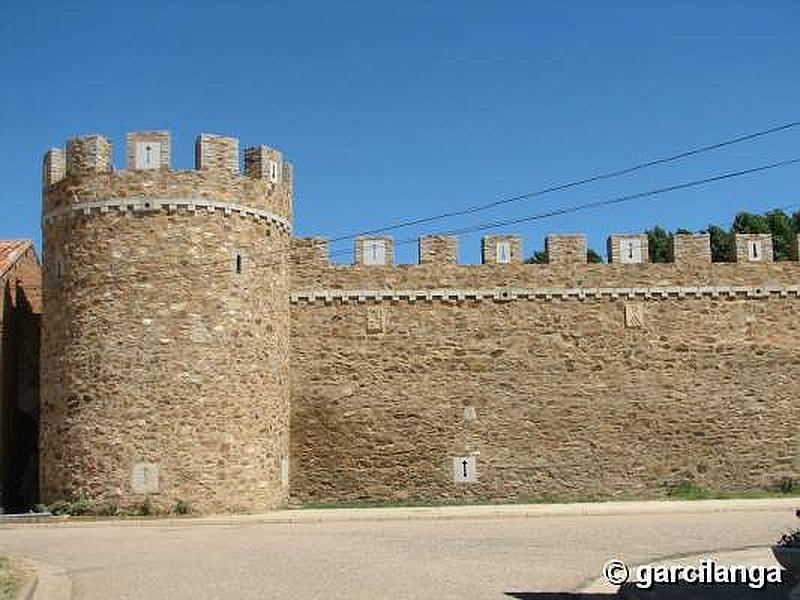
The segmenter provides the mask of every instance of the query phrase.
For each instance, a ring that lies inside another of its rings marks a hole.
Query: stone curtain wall
[[[649,264],[644,247],[638,264],[587,264],[585,236],[551,236],[545,243],[550,264],[522,264],[522,240],[514,236],[486,238],[484,258],[493,263],[499,239],[512,242],[511,264],[458,265],[458,239],[434,234],[420,240],[420,265],[374,266],[363,263],[363,239],[355,266],[330,265],[325,240],[291,238],[293,168],[275,148],[247,148],[241,175],[238,139],[206,134],[197,137],[194,170],[173,170],[168,132],[139,132],[127,136],[127,169],[113,170],[113,145],[100,135],[78,138],[48,152],[43,162],[44,304],[41,355],[41,499],[46,502],[83,496],[96,505],[134,506],[148,500],[159,510],[171,510],[180,499],[199,512],[265,510],[285,503],[377,499],[487,499],[657,496],[676,483],[690,479],[713,488],[735,489],[774,484],[781,477],[800,475],[798,433],[791,416],[798,412],[800,263],[772,263],[770,242],[764,238],[757,260],[751,259],[753,239],[738,240],[737,264],[711,264],[708,235],[674,236],[673,264]],[[391,239],[386,239],[386,262],[394,260]]]
[[[365,269],[326,265],[322,258],[295,257],[292,315],[292,499],[296,502],[331,502],[366,499],[486,499],[663,496],[669,487],[687,479],[715,489],[733,490],[772,485],[785,476],[800,477],[800,439],[792,416],[800,410],[796,382],[800,376],[798,263],[713,264],[701,261],[687,264],[600,265],[416,266]],[[459,289],[569,288],[628,288],[615,295],[521,299],[455,299]],[[477,483],[454,483],[452,457],[475,457]],[[391,299],[394,292],[446,289],[452,300]],[[695,294],[677,286],[740,286],[737,292]],[[660,286],[665,294],[626,293],[639,286]],[[347,302],[323,297],[358,289]],[[369,290],[384,290],[381,301],[374,300]]]
[[[203,171],[173,171],[163,165],[154,170],[74,171],[44,187],[45,309],[42,346],[41,487],[43,502],[85,495],[94,505],[136,506],[149,499],[157,510],[171,510],[180,499],[199,512],[265,510],[285,503],[288,491],[289,371],[289,295],[287,261],[291,212],[290,181],[276,182],[235,174],[229,150],[239,144],[227,138],[201,136],[197,153],[204,160]],[[69,152],[108,148],[104,143],[69,143],[67,165],[110,164],[84,156],[70,157]]]

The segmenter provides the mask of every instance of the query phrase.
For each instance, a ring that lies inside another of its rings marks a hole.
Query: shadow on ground
[[[780,584],[765,584],[761,589],[754,589],[745,584],[721,584],[717,585],[703,584],[656,584],[646,590],[638,588],[630,583],[622,586],[617,594],[538,592],[506,592],[506,595],[517,600],[609,600],[613,598],[621,598],[631,600],[781,600],[787,599],[793,584],[787,580]]]
[[[693,584],[681,584],[673,585],[657,584],[647,590],[638,589],[633,584],[626,584],[620,591],[619,596],[631,600],[749,600],[753,599],[770,600],[786,600],[792,587],[790,580],[780,584],[765,584],[761,589],[754,589],[745,584]]]
[[[539,592],[538,592],[506,592],[506,595],[517,600],[607,600],[620,597],[615,594],[610,594],[590,593],[586,594],[580,593]]]

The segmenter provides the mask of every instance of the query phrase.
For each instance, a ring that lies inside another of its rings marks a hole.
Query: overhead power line
[[[600,201],[589,202],[570,207],[551,210],[533,215],[462,228],[452,232],[452,234],[467,233],[538,220],[542,219],[586,210],[599,207],[644,199],[666,193],[677,191],[728,179],[734,178],[800,163],[800,158],[780,161],[757,167],[724,174],[638,193],[631,194]]]
[[[326,241],[332,244],[362,236],[373,235],[393,230],[431,222],[457,216],[472,214],[498,206],[565,190],[612,178],[618,177],[651,167],[670,162],[777,133],[800,126],[800,121],[793,121],[766,129],[724,140],[708,145],[686,150],[664,157],[650,160],[618,170],[602,173],[535,191],[494,201],[484,204],[439,214],[427,217],[408,219],[395,224],[356,233],[331,238]],[[331,257],[351,253],[349,249],[330,253]],[[227,264],[227,261],[207,262],[208,266]],[[396,244],[415,243],[416,239],[410,242],[401,241]]]
[[[512,219],[481,223],[471,226],[447,231],[440,235],[456,235],[488,230],[511,225],[535,221],[562,215],[579,212],[605,206],[645,199],[663,194],[708,184],[724,180],[753,174],[795,164],[800,163],[800,158],[795,158],[756,167],[709,177],[637,193],[566,207],[559,208],[535,214]],[[405,245],[418,243],[418,238],[407,238],[396,242],[395,245]],[[341,255],[350,254],[350,249],[330,253],[331,257]]]
[[[738,136],[712,144],[691,149],[667,156],[650,160],[622,169],[606,172],[561,184],[514,196],[503,198],[483,204],[424,217],[404,220],[396,223],[356,233],[339,236],[328,240],[331,244],[352,239],[361,236],[373,235],[407,227],[424,224],[444,219],[478,213],[495,207],[541,196],[605,180],[619,177],[649,168],[752,140],[794,128],[800,126],[800,121],[793,121],[763,130]]]
[[[800,163],[800,157],[741,170],[730,172],[641,192],[614,197],[602,200],[567,206],[512,219],[479,223],[466,227],[446,232],[442,235],[453,235],[487,230],[510,225],[545,219],[565,214],[574,213],[606,206],[646,199],[673,192],[705,185],[729,179],[738,178]],[[173,270],[161,268],[142,274],[109,277],[108,284],[133,279],[140,281],[147,281],[151,275],[165,273],[175,274]],[[230,260],[204,263],[205,274],[224,274],[230,271]],[[247,269],[264,269],[280,265],[282,260],[262,263],[251,262]],[[272,251],[268,254],[283,255],[290,250],[291,240]],[[418,243],[418,238],[409,238],[396,242],[396,245]],[[350,254],[350,249],[330,253],[329,257]],[[227,268],[219,269],[208,268],[225,264]]]

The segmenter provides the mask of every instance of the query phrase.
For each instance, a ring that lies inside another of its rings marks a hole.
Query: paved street
[[[194,521],[107,522],[54,525],[0,525],[0,553],[18,553],[66,569],[72,584],[72,598],[107,600],[117,598],[179,599],[258,598],[378,599],[425,598],[450,599],[568,598],[572,596],[528,595],[537,592],[568,592],[597,577],[604,562],[614,556],[633,564],[667,556],[771,544],[782,530],[799,524],[785,501],[760,510],[675,514],[630,514],[521,517],[515,515],[466,518],[404,518],[396,520],[344,520],[264,523],[246,519]],[[704,503],[693,504],[701,511]]]

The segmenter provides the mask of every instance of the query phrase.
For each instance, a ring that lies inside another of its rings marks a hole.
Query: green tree
[[[546,251],[535,251],[532,256],[525,260],[525,263],[530,264],[546,264],[548,261]],[[601,255],[592,249],[587,249],[587,263],[602,263],[603,261]]]
[[[796,234],[800,232],[800,211],[795,211],[792,215],[791,219],[793,232]]]
[[[731,227],[727,230],[712,223],[701,233],[709,233],[710,239],[712,262],[735,262],[735,233],[745,234],[753,233],[762,234],[772,234],[774,259],[778,261],[791,259],[791,249],[795,236],[800,234],[800,211],[796,211],[790,216],[780,209],[775,209],[762,214],[756,214],[745,211],[735,214]],[[677,228],[673,233],[656,224],[652,229],[645,230],[648,240],[650,262],[657,263],[669,262],[674,234],[692,234],[693,232],[684,228]],[[538,251],[524,262],[529,263],[547,263],[547,257],[545,251]],[[587,249],[587,263],[603,263],[602,257],[592,249]]]
[[[532,264],[544,264],[548,262],[546,252],[542,250],[534,252],[532,256],[525,260],[525,263]]]
[[[587,263],[602,263],[603,261],[602,257],[595,250],[591,248],[587,250]]]
[[[734,218],[731,230],[732,233],[740,233],[744,234],[749,233],[770,233],[770,228],[767,219],[764,215],[759,215],[747,212],[739,212]]]
[[[776,209],[765,213],[765,215],[773,241],[773,246],[774,260],[790,260],[792,239],[795,234],[792,220],[782,210]]]
[[[651,262],[661,263],[668,262],[669,258],[672,241],[672,234],[668,232],[660,226],[655,226],[651,229],[645,231],[648,238],[649,254],[649,258]]]
[[[710,235],[711,256],[713,262],[733,262],[735,257],[734,237],[732,233],[717,225],[710,224],[704,232]]]

